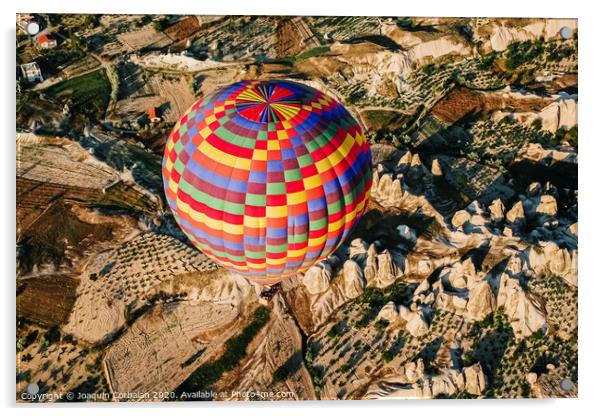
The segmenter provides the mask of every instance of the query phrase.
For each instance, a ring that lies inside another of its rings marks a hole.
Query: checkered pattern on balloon
[[[163,181],[167,200],[179,226],[195,246],[224,267],[260,284],[271,285],[304,270],[333,253],[346,238],[365,210],[372,181],[370,148],[360,126],[345,108],[334,99],[311,87],[290,81],[242,81],[223,88],[195,102],[175,126],[167,142],[163,162]]]

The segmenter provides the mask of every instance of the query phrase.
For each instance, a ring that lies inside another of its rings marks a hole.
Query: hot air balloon
[[[177,223],[195,246],[216,262],[256,283],[269,286],[308,268],[333,253],[346,238],[365,210],[372,181],[370,148],[360,126],[345,108],[334,99],[311,87],[290,81],[243,81],[224,87],[194,103],[175,126],[167,142],[163,160],[163,178],[166,197]]]

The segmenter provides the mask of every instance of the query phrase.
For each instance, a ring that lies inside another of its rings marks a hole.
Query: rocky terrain
[[[216,400],[300,400],[329,399],[575,397],[577,393],[578,267],[578,132],[577,21],[560,19],[423,18],[58,15],[34,15],[59,40],[56,49],[42,50],[18,29],[17,63],[38,62],[45,82],[17,81],[17,400],[30,383],[37,383],[41,393],[77,393],[71,400],[108,401]],[[166,208],[161,181],[161,159],[166,137],[178,116],[198,98],[223,85],[247,78],[291,79],[316,87],[337,98],[358,118],[371,144],[374,171],[370,202],[360,223],[333,255],[261,296],[262,289],[218,266],[191,246]],[[155,107],[159,120],[149,120],[148,107]]]

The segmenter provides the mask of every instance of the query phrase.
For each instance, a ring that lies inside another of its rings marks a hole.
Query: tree
[[[394,358],[393,354],[389,351],[384,351],[382,352],[381,353],[381,358],[384,363],[388,363],[389,362]]]
[[[375,323],[375,329],[380,332],[384,330],[389,324],[389,323],[387,320],[381,319]]]

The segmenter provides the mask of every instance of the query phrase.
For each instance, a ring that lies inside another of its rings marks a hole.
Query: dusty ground
[[[38,277],[22,280],[18,282],[17,289],[18,293],[17,300],[17,315],[49,327],[65,324],[70,314],[76,298],[76,289],[78,284],[78,280],[65,276],[59,275],[51,276]]]
[[[540,111],[553,100],[532,96],[534,97],[516,98],[509,95],[504,95],[497,93],[480,93],[464,88],[454,89],[454,90],[433,107],[432,114],[445,122],[452,124],[457,122],[466,116],[475,114],[484,117],[494,111],[499,110],[505,110],[513,112],[519,112]]]

